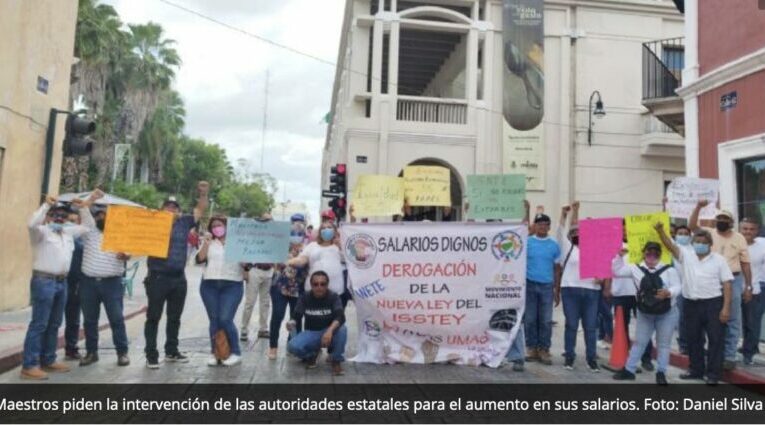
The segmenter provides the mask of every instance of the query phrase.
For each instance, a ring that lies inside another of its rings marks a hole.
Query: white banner
[[[525,302],[527,227],[523,225],[495,223],[398,223],[394,224],[351,224],[341,226],[341,236],[356,308],[359,332],[357,355],[353,361],[377,363],[423,363],[450,362],[456,364],[498,366],[508,351],[521,323]]]
[[[699,216],[700,219],[715,219],[716,205],[719,194],[719,181],[712,179],[705,179],[682,177],[673,179],[667,188],[667,211],[671,217],[676,218],[688,219],[700,199],[705,199],[709,201],[709,205],[701,210]]]

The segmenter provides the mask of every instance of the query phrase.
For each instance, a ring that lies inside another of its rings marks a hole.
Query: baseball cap
[[[290,218],[290,221],[294,223],[295,222],[305,222],[305,217],[304,215],[300,213],[295,213],[297,214],[293,214]]]
[[[715,217],[726,217],[730,219],[730,220],[734,220],[733,215],[730,211],[726,210],[718,210],[716,213]]]
[[[321,217],[322,219],[326,218],[328,219],[335,220],[336,218],[335,212],[330,209],[328,209],[323,211],[322,210]]]
[[[645,244],[643,251],[646,251],[653,250],[661,252],[662,250],[661,245],[658,243],[654,241],[650,241]]]
[[[534,223],[551,223],[551,220],[549,216],[545,214],[540,213],[540,214],[535,215],[534,219]]]
[[[49,212],[52,213],[56,211],[61,211],[68,214],[74,212],[72,208],[69,204],[60,202],[56,203],[50,207]]]
[[[162,205],[163,208],[168,205],[171,204],[175,205],[178,209],[181,209],[181,207],[175,196],[169,196],[169,197],[165,199]]]

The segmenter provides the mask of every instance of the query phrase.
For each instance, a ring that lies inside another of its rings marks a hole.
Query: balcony
[[[684,66],[684,38],[680,37],[647,42],[643,44],[642,56],[643,76],[643,88],[642,103],[658,119],[680,135],[684,135],[684,113],[683,100],[676,94],[675,90],[682,85],[682,70]]]
[[[407,96],[399,95],[398,98],[396,112],[396,120],[401,121],[441,124],[454,124],[463,125],[467,123],[467,101],[459,99],[432,98],[412,96]]]
[[[654,157],[677,158],[683,158],[685,153],[684,150],[684,139],[673,129],[649,113],[644,116],[645,121],[643,134],[640,139],[641,145],[641,155]]]

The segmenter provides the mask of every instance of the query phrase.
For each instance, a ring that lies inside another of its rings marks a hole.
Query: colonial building
[[[459,215],[463,208],[467,174],[526,173],[530,201],[557,215],[559,207],[575,199],[582,201],[583,215],[610,216],[660,210],[664,186],[674,177],[684,175],[683,139],[678,130],[656,119],[643,105],[643,52],[652,41],[682,37],[684,19],[670,0],[544,0],[544,44],[523,58],[543,70],[544,114],[541,125],[521,132],[510,127],[503,116],[504,96],[510,96],[507,102],[533,102],[533,85],[520,90],[503,90],[516,82],[506,67],[503,46],[503,1],[497,0],[347,0],[332,103],[332,112],[323,159],[323,182],[326,189],[330,167],[338,162],[348,164],[349,189],[354,187],[357,176],[364,174],[398,175],[409,164],[437,164],[452,170],[452,205]],[[600,93],[605,117],[593,119]]]
[[[0,145],[0,238],[2,245],[0,260],[0,311],[24,307],[29,304],[29,283],[32,261],[27,222],[31,214],[40,204],[45,163],[47,126],[51,108],[69,110],[70,72],[73,60],[74,38],[78,4],[77,0],[4,0],[0,8]],[[61,116],[56,127],[48,187],[51,194],[58,193],[65,117]]]

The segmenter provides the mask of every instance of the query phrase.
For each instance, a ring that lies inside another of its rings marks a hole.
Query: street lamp
[[[600,95],[599,91],[595,90],[591,95],[589,101],[589,114],[588,137],[588,145],[591,146],[592,144],[592,135],[593,119],[593,115],[598,118],[601,118],[606,115],[604,108],[603,102]],[[595,109],[593,112],[593,100],[597,94],[597,99],[595,103]]]

